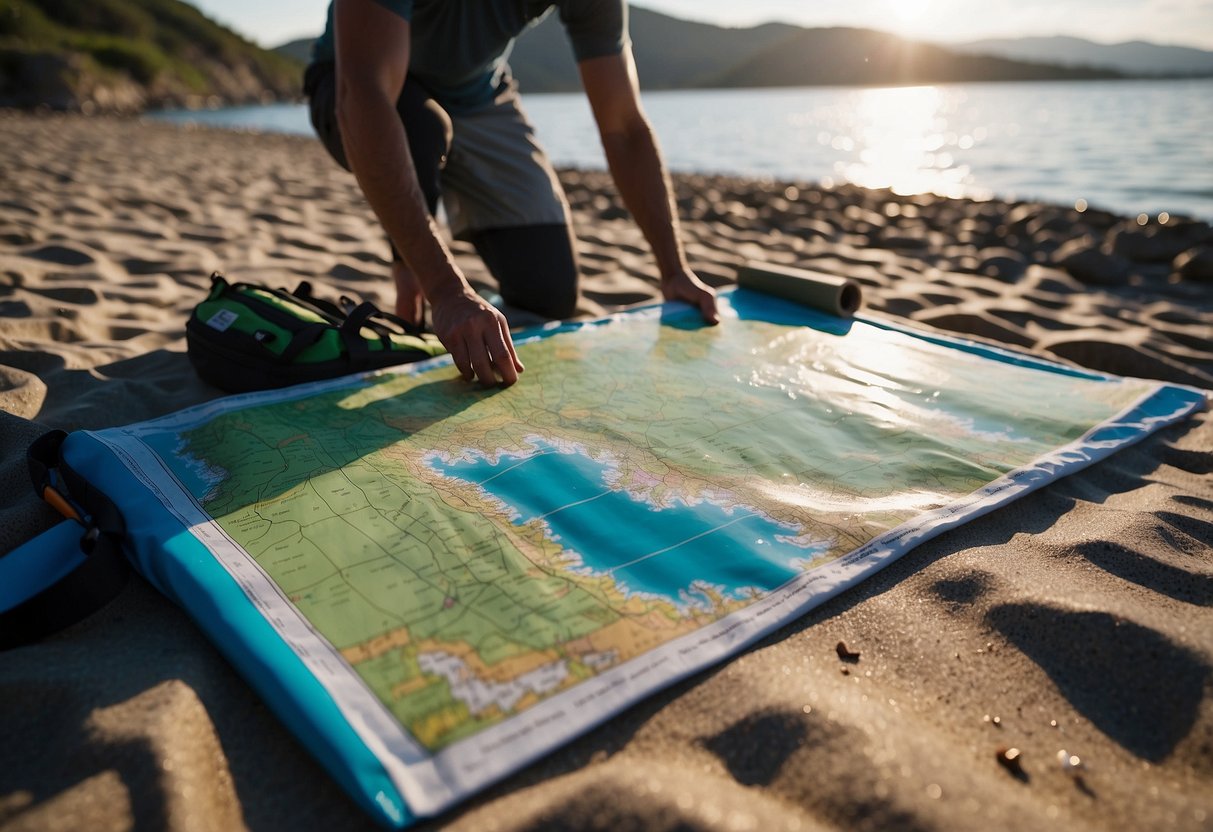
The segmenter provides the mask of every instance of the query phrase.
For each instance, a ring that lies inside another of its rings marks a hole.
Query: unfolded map
[[[728,300],[723,324],[705,328],[692,310],[652,310],[540,335],[518,346],[527,370],[518,384],[503,390],[467,385],[448,364],[241,400],[191,420],[135,426],[127,435],[155,451],[188,501],[254,564],[310,631],[366,689],[409,739],[412,759],[447,758],[453,796],[533,756],[641,696],[720,658],[839,590],[939,528],[1006,499],[1043,460],[1064,461],[1094,430],[1147,397],[1158,385],[1002,360],[865,321],[844,323],[739,291]]]

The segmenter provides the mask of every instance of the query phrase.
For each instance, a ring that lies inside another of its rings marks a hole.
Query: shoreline
[[[1048,202],[1065,206],[1083,198],[1092,205],[1128,216],[1168,214],[1213,222],[1213,182],[1200,155],[1204,123],[1212,113],[1203,96],[1213,79],[1186,82],[1154,81],[1138,89],[1108,88],[1086,90],[1054,85],[989,87],[980,83],[921,87],[808,87],[711,90],[693,94],[680,90],[646,92],[647,111],[673,171],[821,183],[856,181],[873,188],[896,184],[901,191],[926,191],[954,197]],[[559,165],[584,169],[605,169],[592,120],[581,93],[534,94],[523,87],[523,104],[543,142]],[[197,113],[189,118],[251,122],[255,127],[314,137],[304,106]],[[1135,118],[1141,94],[1150,96],[1157,120],[1143,127]],[[839,119],[838,111],[857,109],[856,121]]]
[[[656,695],[422,828],[779,829],[1208,829],[1213,813],[1213,417],[1208,411],[916,548],[880,572],[735,658]],[[110,427],[163,415],[221,395],[196,378],[185,355],[184,322],[218,268],[233,278],[293,286],[305,278],[325,291],[390,303],[386,242],[352,179],[310,138],[183,128],[138,119],[0,115],[5,193],[0,199],[0,556],[56,522],[29,487],[23,451],[44,430]],[[1213,388],[1213,243],[1207,223],[1137,224],[1136,218],[1037,202],[972,201],[737,177],[676,174],[674,180],[688,258],[707,283],[730,286],[739,263],[754,258],[851,277],[862,284],[869,312],[913,326],[973,338],[1094,370]],[[5,654],[0,667],[0,822],[19,828],[371,828],[370,824],[178,609],[137,578],[104,610],[43,644]],[[660,300],[656,270],[642,236],[623,211],[604,171],[560,170],[573,212],[583,276],[579,318]],[[473,284],[487,293],[496,286],[467,243],[451,249]],[[1021,750],[1022,777],[997,762],[1002,748]],[[506,310],[514,327],[538,323],[535,315]],[[1058,763],[1060,751],[1082,758],[1081,771]]]

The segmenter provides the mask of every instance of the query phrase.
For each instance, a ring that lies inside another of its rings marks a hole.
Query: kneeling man
[[[352,172],[391,241],[397,315],[420,324],[425,299],[431,304],[431,324],[465,379],[511,385],[522,370],[504,316],[471,289],[439,233],[433,217],[441,196],[455,238],[469,240],[495,277],[505,302],[555,319],[573,314],[578,294],[578,269],[567,203],[553,169],[520,107],[506,59],[517,35],[554,10],[567,30],[615,184],[656,256],[664,298],[692,302],[710,323],[718,322],[715,295],[689,268],[683,251],[668,178],[651,128],[641,108],[622,0],[332,0],[325,33],[317,42],[304,80],[314,126],[333,158]]]

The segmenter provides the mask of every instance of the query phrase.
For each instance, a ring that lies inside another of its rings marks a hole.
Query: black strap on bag
[[[354,328],[355,331],[365,325],[371,326],[382,338],[385,329],[384,321],[400,333],[417,336],[428,333],[424,325],[411,323],[392,313],[378,308],[375,304],[365,301],[359,302],[346,295],[341,295],[337,304],[315,295],[311,282],[302,281],[295,290],[288,293],[289,298],[297,302],[302,302],[325,314]],[[355,323],[348,323],[353,319]]]
[[[34,442],[27,455],[31,477],[38,494],[65,517],[79,524],[82,530],[78,548],[85,556],[78,566],[50,586],[32,588],[30,598],[0,613],[0,650],[31,643],[79,621],[101,608],[118,594],[128,580],[130,568],[121,547],[125,532],[125,523],[115,504],[68,465],[62,457],[61,447],[68,434],[58,430],[47,433]],[[46,551],[45,557],[62,557],[64,552]]]

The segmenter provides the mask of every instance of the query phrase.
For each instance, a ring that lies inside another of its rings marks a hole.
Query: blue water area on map
[[[820,550],[802,548],[775,538],[797,534],[796,529],[780,525],[742,506],[729,510],[707,503],[657,508],[607,484],[608,466],[581,453],[564,453],[540,444],[536,453],[525,457],[502,455],[496,462],[481,458],[450,463],[431,459],[430,466],[443,473],[478,485],[517,511],[519,525],[541,517],[564,548],[576,551],[586,567],[598,574],[610,572],[629,592],[660,595],[682,605],[696,591],[691,582],[709,584],[730,597],[745,597],[749,588],[771,591],[801,573],[794,561],[811,559]]]

